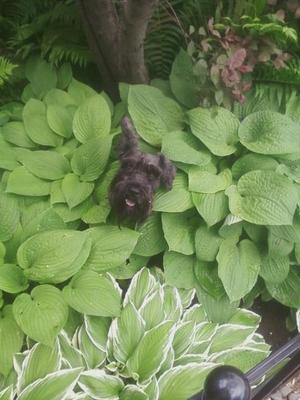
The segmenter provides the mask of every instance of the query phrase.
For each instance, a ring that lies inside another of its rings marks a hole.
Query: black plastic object
[[[204,385],[204,389],[202,397],[203,400],[209,400],[213,399],[218,400],[250,400],[251,391],[249,381],[241,371],[235,367],[229,366],[223,366],[217,367],[208,375]]]

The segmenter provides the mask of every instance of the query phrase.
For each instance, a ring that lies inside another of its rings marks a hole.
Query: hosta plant
[[[105,311],[95,314],[85,305],[86,313],[82,316],[75,314],[51,345],[40,342],[36,343],[28,338],[25,349],[14,356],[14,368],[1,383],[0,399],[39,400],[87,399],[170,400],[185,400],[201,390],[206,376],[215,366],[224,363],[235,366],[247,371],[268,355],[268,348],[261,335],[256,333],[260,317],[252,312],[240,309],[233,316],[227,324],[210,323],[201,304],[191,305],[194,295],[194,290],[180,290],[165,284],[162,272],[154,269],[152,274],[147,268],[144,268],[134,276],[123,300],[117,316],[113,318],[105,317]],[[6,351],[10,352],[13,341],[7,343]],[[115,307],[112,301],[107,303],[107,308]]]

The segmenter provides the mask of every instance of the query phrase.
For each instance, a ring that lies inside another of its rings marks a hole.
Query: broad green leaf
[[[299,160],[295,160],[297,161],[292,161],[288,162],[285,164],[280,164],[275,171],[286,176],[294,181],[294,182],[299,183],[300,183],[300,164]]]
[[[263,225],[292,225],[294,215],[298,199],[296,188],[288,179],[272,171],[251,171],[241,177],[236,186],[231,186],[226,190],[226,194],[229,198],[229,206],[231,213],[251,223]]]
[[[153,328],[161,323],[165,320],[164,305],[164,292],[160,286],[159,288],[145,298],[144,302],[139,311],[141,316],[145,322],[145,327],[146,331]]]
[[[238,137],[239,120],[230,111],[220,107],[208,109],[198,107],[188,112],[188,115],[192,133],[202,141],[212,153],[218,156],[226,156],[232,154],[237,150],[236,146],[239,140]]]
[[[139,382],[144,382],[151,378],[160,368],[166,357],[172,342],[174,333],[173,325],[173,321],[167,321],[146,332],[136,348],[133,354],[129,359],[126,366],[130,375],[137,378]]]
[[[115,319],[112,323],[110,336],[113,344],[113,355],[116,360],[121,363],[126,364],[127,361],[131,356],[138,345],[143,336],[145,332],[145,322],[132,303],[129,302],[122,310],[119,318]]]
[[[228,322],[231,324],[235,324],[240,325],[258,327],[259,324],[261,320],[261,317],[253,312],[247,309],[239,309],[230,319]]]
[[[91,242],[89,238],[84,232],[68,230],[55,230],[42,232],[33,236],[28,239],[19,247],[17,255],[18,263],[24,271],[25,276],[29,279],[43,283],[59,283],[65,281],[76,273],[83,265],[89,255],[91,247]]]
[[[20,351],[23,345],[23,341],[24,335],[22,331],[17,324],[14,318],[11,305],[6,305],[0,312],[0,373],[7,377],[9,373],[13,366],[13,358],[15,354]]]
[[[91,340],[100,350],[104,351],[106,350],[106,346],[109,328],[110,328],[111,322],[110,318],[102,317],[98,317],[85,315],[84,320],[86,331],[89,336]]]
[[[55,67],[46,61],[41,58],[37,56],[34,56],[29,58],[25,66],[25,75],[31,84],[34,92],[39,98],[43,97],[49,90],[56,87],[57,81],[57,76],[56,72]]]
[[[22,364],[22,368],[21,373],[18,380],[18,390],[19,392],[25,388],[39,379],[43,378],[47,375],[60,369],[61,365],[61,356],[58,341],[56,341],[54,345],[50,347],[40,343],[36,343],[30,350],[26,356]]]
[[[81,182],[78,176],[71,173],[66,175],[62,181],[61,187],[64,196],[68,205],[71,209],[79,205],[90,196],[94,188],[94,184],[86,182]]]
[[[35,143],[31,141],[31,140],[27,134],[24,126],[23,122],[15,121],[11,121],[13,122],[9,122],[2,127],[2,134],[6,141],[18,146],[25,148],[31,148],[35,147]]]
[[[104,98],[100,95],[96,95],[86,99],[79,107],[75,113],[73,123],[73,128],[74,134],[77,140],[82,143],[85,143],[89,140],[98,137],[104,137],[108,135],[110,131],[111,123],[111,115],[109,107],[107,103]]]
[[[206,377],[211,370],[215,368],[216,365],[211,363],[190,363],[183,366],[178,366],[173,368],[166,372],[160,377],[158,382],[159,386],[160,393],[159,398],[161,400],[185,400],[200,392],[203,387]]]
[[[90,196],[83,202],[77,206],[71,209],[70,209],[68,205],[63,203],[54,204],[53,207],[56,213],[62,218],[65,223],[69,223],[78,220],[83,217],[93,204],[93,202],[91,196]]]
[[[148,263],[150,257],[145,257],[132,254],[129,259],[128,259],[122,264],[118,267],[116,267],[108,271],[115,279],[130,279],[140,270]]]
[[[64,298],[69,305],[77,311],[84,314],[97,316],[110,317],[117,316],[120,314],[121,304],[121,292],[115,280],[106,274],[102,275],[92,271],[81,271],[74,276],[69,284],[63,288],[63,294]]]
[[[91,369],[96,368],[103,364],[105,360],[107,355],[105,351],[101,351],[91,340],[87,333],[85,328],[83,324],[79,330],[77,339],[79,348],[82,353],[87,364],[88,369]]]
[[[219,252],[217,256],[218,266],[219,264],[218,273],[224,285],[225,290],[231,301],[239,300],[248,293],[249,293],[255,284],[259,273],[261,262],[261,257],[254,243],[249,240],[244,240],[239,243],[239,245],[236,245],[229,240],[225,240],[220,246]]]
[[[22,152],[22,154],[18,155],[18,160],[24,165],[27,170],[36,176],[43,179],[52,180],[57,180],[63,178],[70,170],[70,165],[67,159],[62,155],[54,151],[28,151],[26,152]]]
[[[56,134],[65,138],[70,138],[72,135],[72,131],[73,113],[66,107],[59,106],[55,104],[50,104],[47,108],[47,121],[50,127]]]
[[[57,71],[57,87],[61,89],[65,89],[70,83],[72,79],[72,67],[70,63],[65,63],[61,65],[61,66]]]
[[[182,213],[162,213],[162,225],[166,241],[167,241],[170,251],[175,251],[187,255],[192,255],[195,251],[194,238],[195,228],[197,221],[198,217],[192,212],[188,212]]]
[[[270,282],[276,284],[283,282],[287,277],[289,273],[290,268],[289,261],[289,257],[274,257],[267,255],[262,258],[262,262],[259,274],[263,277],[265,281]]]
[[[163,94],[160,90],[150,86],[142,85],[129,86],[128,106],[130,115],[139,135],[147,142],[154,146],[160,146],[162,142],[162,138],[169,132],[182,129],[183,125],[183,113],[179,105],[173,100],[163,95]]]
[[[274,235],[270,232],[269,231],[268,238],[268,254],[272,257],[285,257],[289,255],[293,250],[296,244],[292,241],[280,238],[279,237]]]
[[[256,326],[248,326],[229,324],[223,324],[218,326],[211,340],[211,343],[209,349],[209,354],[216,353],[242,345],[245,342],[251,339],[256,329]]]
[[[192,193],[193,202],[197,210],[208,226],[212,226],[221,221],[227,216],[229,212],[228,205],[228,199],[223,190],[219,192],[210,194],[202,193]]]
[[[94,399],[99,400],[105,399],[110,400],[119,400],[119,395],[122,390],[124,386],[123,382],[119,377],[111,375],[106,374],[103,370],[90,370],[81,374],[78,384],[82,390]]]
[[[62,142],[62,138],[59,136],[49,127],[46,116],[46,107],[44,103],[38,100],[34,99],[30,99],[25,105],[23,111],[23,117],[25,128],[27,134],[34,143],[41,145],[54,147],[60,145]]]
[[[140,388],[138,386],[132,385],[127,385],[122,391],[119,396],[120,400],[148,400],[149,398],[145,392]]]
[[[80,176],[81,180],[86,181],[93,181],[97,179],[103,172],[108,160],[110,153],[112,141],[112,136],[107,136],[103,137],[99,137],[93,138],[89,140],[84,144],[79,147],[74,151],[71,163],[72,168],[75,173]]]
[[[135,306],[137,310],[141,307],[148,293],[152,290],[155,285],[156,281],[154,277],[150,274],[149,269],[145,267],[140,271],[136,274],[134,276],[126,293],[125,298],[123,304],[124,306],[130,302]]]
[[[237,180],[243,175],[251,171],[256,170],[266,170],[275,171],[279,164],[275,159],[268,156],[253,153],[249,153],[241,157],[233,164],[232,169],[232,173],[233,177]]]
[[[94,97],[98,93],[96,91],[87,85],[81,82],[80,82],[74,78],[72,78],[71,82],[68,88],[68,92],[77,104],[79,105],[84,102],[84,101],[90,97]]]
[[[127,260],[135,247],[139,236],[139,233],[126,228],[119,229],[118,227],[106,225],[92,228],[87,231],[91,237],[92,243],[92,249],[85,265],[85,268],[99,272],[108,270],[119,266]]]
[[[51,183],[37,177],[30,172],[23,166],[17,168],[9,174],[7,185],[6,188],[6,192],[11,193],[27,196],[44,196],[50,194],[50,184]]]
[[[18,226],[19,222],[20,215],[18,206],[17,199],[12,195],[7,194],[0,191],[0,241],[6,241],[10,239],[16,231]]]
[[[291,267],[288,275],[286,279],[279,283],[274,283],[266,281],[266,286],[268,290],[272,297],[273,297],[278,301],[286,306],[298,309],[300,308],[300,299],[299,295],[300,287],[300,277],[297,268],[299,267]]]
[[[21,268],[13,264],[4,264],[0,266],[0,290],[9,293],[18,293],[26,290],[29,284]]]
[[[197,77],[193,74],[193,61],[186,51],[181,48],[172,65],[172,68],[170,76],[170,85],[173,93],[178,101],[188,108],[192,108],[198,105],[200,100],[198,84],[199,84]]]
[[[16,298],[13,304],[13,311],[15,319],[25,334],[26,334],[31,338],[46,345],[52,346],[56,337],[66,323],[68,316],[68,307],[64,300],[60,290],[50,285],[41,285],[35,287],[30,294],[23,293]]]
[[[214,230],[210,229],[205,226],[200,226],[196,232],[195,237],[195,247],[196,255],[199,260],[205,261],[209,261],[213,262],[216,258],[220,246],[222,241],[222,239]]]
[[[60,89],[54,88],[53,87],[46,95],[43,100],[46,104],[48,107],[53,105],[58,106],[61,108],[63,108],[76,105],[76,103],[73,97],[68,93]]]
[[[193,207],[192,198],[191,194],[188,189],[188,180],[186,174],[178,171],[173,183],[173,187],[171,191],[167,192],[161,189],[156,192],[154,198],[153,211],[171,212],[169,213],[178,212],[182,212],[187,210]]]
[[[253,224],[245,221],[242,221],[242,227],[249,237],[250,239],[259,244],[260,244],[265,241],[266,237],[267,237],[268,231],[266,227],[265,226]],[[271,228],[277,228],[277,226],[272,226],[274,227],[268,227]],[[241,225],[241,221],[237,223]],[[239,217],[234,217],[237,218]]]
[[[166,249],[167,245],[163,234],[161,220],[159,213],[153,213],[148,217],[146,221],[137,231],[140,232],[140,236],[134,250],[135,254],[143,256],[153,256],[162,252]]]
[[[207,193],[216,193],[220,191],[224,191],[232,182],[231,170],[226,169],[217,175],[211,173],[207,171],[200,171],[196,169],[191,168],[189,172],[189,190],[194,192]]]
[[[68,369],[62,370],[49,374],[45,377],[34,382],[23,390],[19,396],[17,400],[61,400],[65,398],[68,393],[70,393],[76,384],[80,374],[83,368],[77,368],[75,369]]]
[[[162,153],[171,160],[185,163],[190,164],[199,165],[199,166],[207,164],[211,159],[211,155],[205,150],[201,149],[201,145],[199,141],[193,136],[189,133],[182,131],[174,131],[165,135],[162,140]]]
[[[17,155],[15,149],[11,146],[2,138],[1,133],[0,136],[0,168],[2,169],[9,170],[13,170],[19,166],[19,164],[17,160]]]
[[[166,283],[170,285],[174,286],[178,288],[190,289],[194,287],[194,281],[195,279],[193,270],[195,261],[195,259],[193,256],[189,256],[178,253],[172,252],[165,252],[163,260],[164,270]]]
[[[285,225],[279,226],[269,226],[268,229],[272,234],[273,235],[279,238],[294,242],[300,242],[300,219],[298,214],[296,214],[293,222],[293,226],[289,225],[283,226]]]
[[[242,144],[251,151],[262,154],[268,154],[275,155],[291,153],[295,153],[300,151],[300,139],[298,133],[298,125],[288,117],[280,113],[269,111],[260,111],[250,115],[244,119],[239,128],[239,137]]]

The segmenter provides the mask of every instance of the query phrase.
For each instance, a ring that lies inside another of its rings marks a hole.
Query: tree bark
[[[78,0],[79,8],[84,28],[89,46],[93,54],[103,82],[103,88],[115,99],[118,94],[118,82],[139,83],[148,83],[148,74],[144,57],[144,42],[146,35],[148,24],[159,1],[160,0],[121,0],[119,6],[115,6],[116,0]]]

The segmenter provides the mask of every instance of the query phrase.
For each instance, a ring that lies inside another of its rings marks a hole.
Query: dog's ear
[[[160,167],[162,172],[160,178],[161,183],[167,190],[171,190],[176,173],[176,169],[172,162],[166,158],[163,154],[159,154],[159,165]]]
[[[135,130],[132,123],[128,117],[124,117],[122,120],[121,125],[122,131],[122,135],[119,142],[118,149],[119,156],[120,160],[121,160],[128,157],[133,156],[138,152],[138,138]]]

